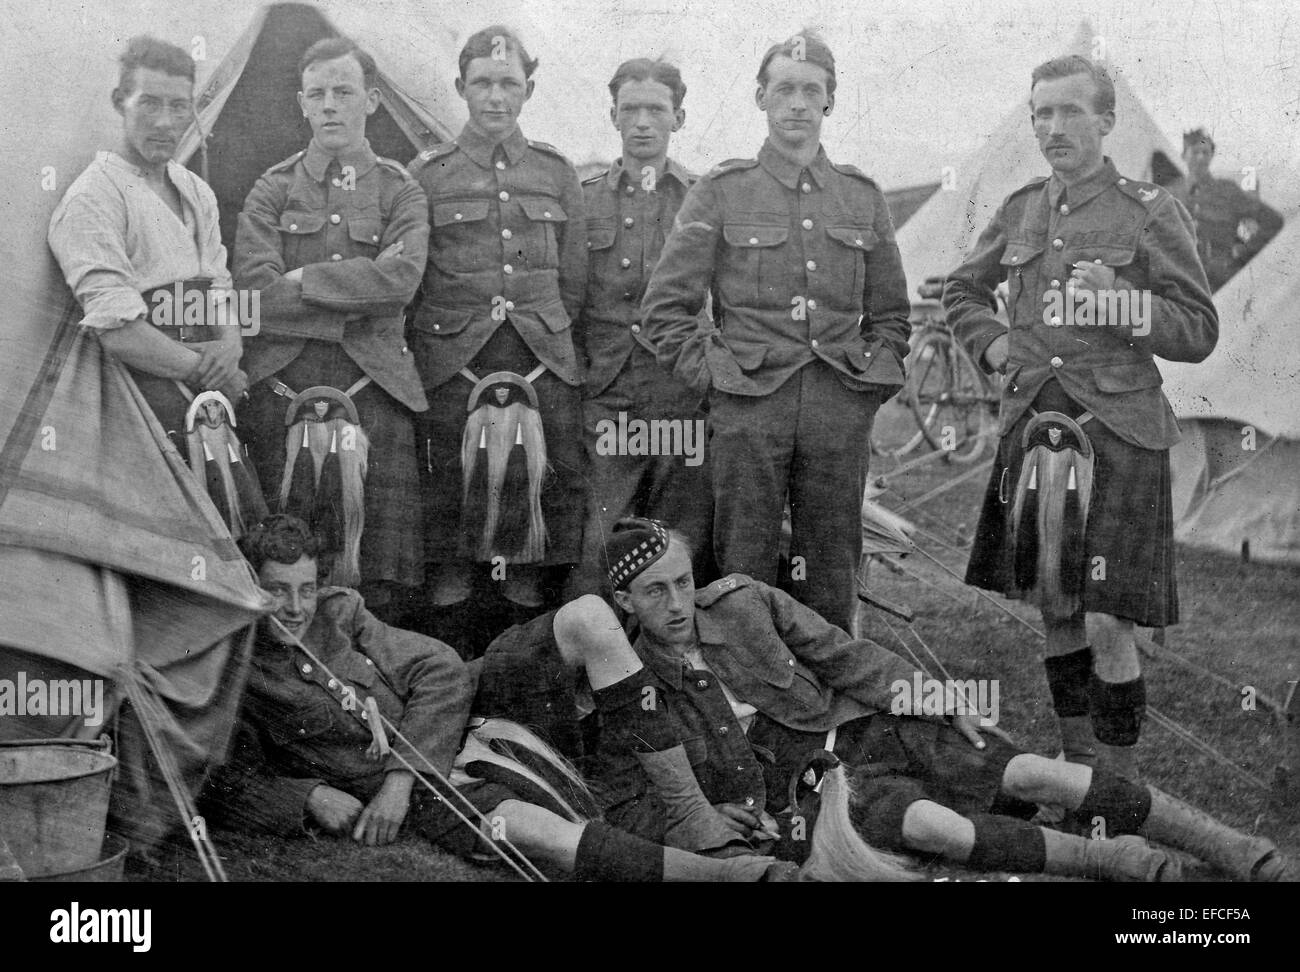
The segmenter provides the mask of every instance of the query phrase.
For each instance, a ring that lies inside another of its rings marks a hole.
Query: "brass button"
[[[1059,210],[1060,214],[1064,215],[1068,215],[1070,212],[1070,207],[1066,204],[1060,204]]]
[[[291,231],[297,231],[298,229],[298,224],[294,223],[289,226]]]
[[[817,339],[812,339],[811,342],[811,346],[816,349],[819,345],[819,343]]]
[[[1064,241],[1060,238],[1057,238],[1052,241],[1052,245],[1054,249],[1059,250],[1063,249],[1064,245]]]
[[[499,199],[504,202],[510,200],[510,195],[508,191],[502,190],[499,194]]]
[[[806,264],[806,268],[810,271],[815,271],[817,268],[817,263],[813,260],[809,260]]]
[[[1054,368],[1059,368],[1063,366],[1063,359],[1059,356],[1053,356],[1049,362],[1050,366]]]
[[[1118,181],[1118,185],[1122,186],[1127,185],[1127,178],[1120,178]]]
[[[547,210],[548,211],[544,211],[544,218],[550,219],[553,215],[551,211]]]
[[[504,170],[506,167],[506,163],[502,160],[497,160],[495,163],[495,167],[499,170]]]
[[[856,240],[855,238],[855,245],[860,246],[864,245],[863,244],[863,240],[861,238],[857,238]]]
[[[625,191],[629,194],[633,194],[635,191],[634,185],[628,184]]]
[[[1053,288],[1059,288],[1060,284],[1059,279],[1053,279],[1049,285]]]
[[[623,222],[626,227],[632,227],[634,224],[634,218],[629,216],[625,218]],[[549,212],[547,215],[550,216]]]
[[[622,267],[626,269],[631,266],[631,260],[628,258],[624,258],[620,261]]]
[[[507,300],[504,306],[507,311],[513,311],[515,308],[515,304],[513,301]]]
[[[720,735],[726,735],[729,731],[729,727],[725,725],[719,727],[718,731]]]
[[[802,222],[802,227],[806,230],[811,230],[813,227],[813,220],[806,218]]]
[[[815,299],[809,299],[807,302],[807,307],[811,310],[815,310],[817,306],[817,303]]]
[[[640,333],[642,327],[638,324],[633,324],[630,329],[634,333]]]
[[[331,261],[340,261],[343,259],[342,254],[336,253],[331,255]]]
[[[506,274],[513,274],[513,267],[509,264],[505,264],[503,267],[503,272]]]
[[[702,690],[707,688],[709,683],[706,679],[701,679],[696,682],[698,688]]]
[[[454,219],[458,221],[463,220],[463,214],[459,212],[454,214]]]
[[[510,229],[507,228],[502,230],[501,234],[502,238],[508,240],[512,238],[513,234]]]
[[[330,217],[330,222],[333,224],[339,224],[342,218],[337,214],[332,214]]]
[[[340,178],[336,177],[332,179],[332,185],[335,187],[340,187],[342,183]]]
[[[313,669],[310,664],[304,663],[302,666],[302,670],[303,674],[310,674]]]
[[[1053,315],[1049,320],[1049,324],[1053,326],[1059,326],[1061,323],[1061,318],[1057,315]]]
[[[376,234],[372,236],[372,242],[378,242],[380,237]]]
[[[804,182],[801,186],[801,191],[806,194],[811,193],[812,189],[810,183]]]
[[[332,678],[327,681],[327,687],[332,690],[338,687],[338,683],[336,679]]]
[[[759,242],[757,237],[752,237],[748,240],[750,245],[755,245]]]
[[[788,665],[792,667],[795,665],[795,661],[793,658],[789,659],[788,660]]]

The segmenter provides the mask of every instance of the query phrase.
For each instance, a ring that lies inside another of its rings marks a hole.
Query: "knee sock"
[[[1111,746],[1133,746],[1137,742],[1146,707],[1145,683],[1142,675],[1128,682],[1114,683],[1104,681],[1094,674],[1089,683],[1089,709],[1092,719],[1094,731],[1099,742]]]
[[[1075,814],[1085,827],[1092,828],[1099,818],[1105,828],[1104,837],[1137,833],[1146,821],[1151,809],[1151,793],[1147,787],[1131,782],[1105,770],[1094,769],[1090,786]]]
[[[980,813],[968,815],[968,819],[974,824],[975,834],[974,844],[965,865],[970,869],[983,872],[1000,871],[1027,873],[1041,873],[1047,860],[1042,828],[1019,819]]]
[[[1044,663],[1055,712],[1061,718],[1089,715],[1089,686],[1092,675],[1092,652],[1089,646],[1065,655],[1046,657]]]
[[[582,881],[610,881],[659,882],[664,880],[664,848],[599,821],[592,821],[584,827],[577,849],[574,871],[574,879]]]

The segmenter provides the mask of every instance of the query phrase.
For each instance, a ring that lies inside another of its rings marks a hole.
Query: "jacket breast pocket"
[[[826,234],[830,241],[826,251],[827,270],[832,276],[837,292],[846,287],[852,287],[847,292],[850,306],[862,292],[865,284],[865,262],[870,251],[875,247],[877,240],[876,234],[871,227],[847,226],[827,226]]]
[[[530,269],[557,269],[559,262],[558,235],[569,218],[556,199],[544,197],[520,197],[519,203],[529,223],[524,239],[518,249],[523,260]]]
[[[1044,249],[1042,245],[1013,242],[1008,242],[999,261],[1008,281],[1008,309],[1015,310],[1024,293],[1026,275],[1031,280],[1040,272],[1041,258]],[[1021,308],[1021,314],[1012,313],[1011,317],[1013,324],[1018,320],[1038,320],[1041,315],[1041,305],[1035,307]],[[1023,316],[1027,310],[1029,317]]]
[[[283,748],[320,740],[335,730],[336,710],[338,706],[322,698],[297,705],[288,710],[278,709],[264,720],[266,731],[275,743]]]
[[[287,210],[281,213],[279,224],[282,255],[286,268],[295,268],[317,260],[323,243],[315,239],[325,225],[325,217],[318,213],[293,210]]]
[[[429,260],[444,271],[465,273],[472,272],[496,262],[493,251],[499,244],[495,234],[489,235],[488,217],[491,203],[485,199],[436,202],[432,208]]]
[[[724,224],[723,236],[728,248],[726,267],[719,282],[725,302],[734,302],[742,306],[754,306],[767,295],[792,293],[783,264],[784,248],[789,236],[789,225],[738,221]]]
[[[350,217],[348,221],[348,234],[351,241],[353,255],[360,256],[374,256],[378,254],[384,228],[384,223],[382,219],[377,217]]]

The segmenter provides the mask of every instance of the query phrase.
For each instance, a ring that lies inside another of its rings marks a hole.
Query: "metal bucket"
[[[108,751],[108,739],[102,737],[100,742],[58,739],[0,743],[0,836],[28,878],[89,867],[100,862],[112,777],[118,761]]]
[[[73,882],[77,883],[90,882],[122,882],[125,858],[130,846],[126,840],[113,834],[107,834],[99,860],[88,867],[50,873],[29,878],[34,882]]]

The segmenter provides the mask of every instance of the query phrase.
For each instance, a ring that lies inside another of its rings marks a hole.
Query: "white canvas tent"
[[[1300,565],[1300,369],[1300,283],[1295,272],[1300,263],[1300,221],[1291,221],[1263,251],[1214,296],[1220,315],[1220,342],[1209,358],[1197,365],[1161,362],[1166,391],[1185,436],[1172,452],[1176,538],[1183,542],[1233,554],[1247,550],[1253,560]]]
[[[1032,179],[1051,172],[1040,152],[1031,127],[1026,77],[1024,98],[1013,105],[983,145],[962,162],[953,165],[935,195],[898,231],[898,242],[907,279],[914,287],[929,277],[945,276],[963,260],[1006,196]],[[1120,172],[1137,179],[1163,183],[1179,173],[1174,161],[1180,157],[1114,65],[1108,65],[1116,90],[1116,125],[1105,141],[1105,153],[1113,159]],[[1092,45],[1092,30],[1084,23],[1069,50],[1088,56]]]

